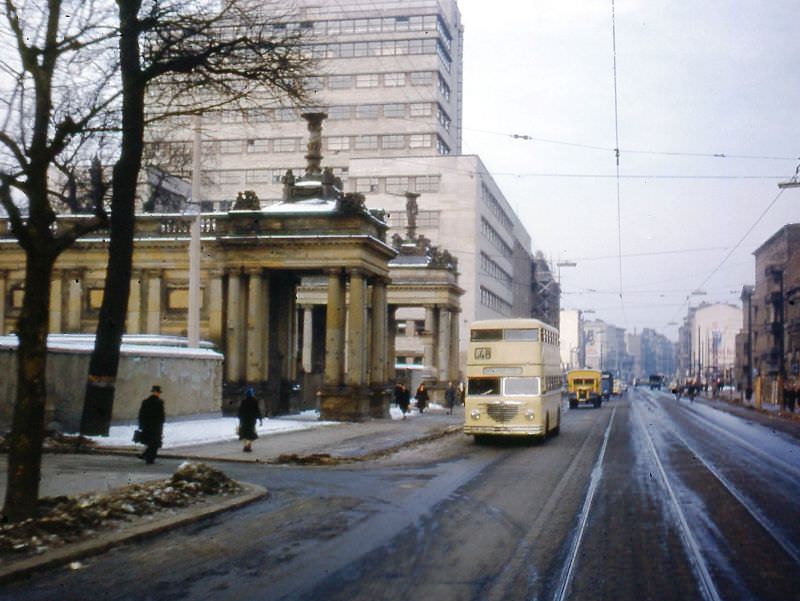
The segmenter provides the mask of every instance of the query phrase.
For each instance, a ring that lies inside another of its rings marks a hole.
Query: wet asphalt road
[[[272,496],[245,508],[86,560],[80,570],[61,568],[0,589],[0,599],[217,599],[438,599],[576,599],[684,600],[793,599],[800,588],[800,448],[797,437],[773,430],[761,416],[734,417],[660,392],[637,389],[596,409],[568,410],[559,436],[537,445],[497,444],[479,446],[459,434],[398,453],[382,461],[334,467],[220,465],[231,476],[268,487]]]

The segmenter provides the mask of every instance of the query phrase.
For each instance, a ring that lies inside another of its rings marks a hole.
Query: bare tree
[[[254,95],[285,98],[296,103],[307,101],[303,85],[312,62],[302,44],[302,31],[279,26],[276,12],[278,3],[243,0],[211,0],[189,3],[179,0],[117,0],[119,11],[119,57],[123,99],[121,154],[114,168],[111,208],[110,246],[105,288],[87,380],[81,432],[88,434],[107,434],[112,412],[121,341],[126,317],[132,265],[135,202],[137,179],[141,168],[145,129],[148,119],[162,119],[177,115],[198,114],[224,106],[248,103]],[[144,111],[148,100],[152,109],[150,116]]]
[[[255,19],[257,3],[243,3],[233,0],[210,0],[187,3],[181,0],[1,0],[5,10],[0,22],[0,200],[26,258],[25,292],[18,326],[18,385],[9,444],[7,492],[3,512],[6,519],[19,520],[35,515],[38,497],[46,394],[45,385],[51,275],[56,258],[83,234],[110,224],[110,245],[105,290],[86,390],[85,424],[109,419],[130,283],[136,186],[142,159],[146,90],[156,82],[169,83],[173,92],[159,101],[159,117],[208,109],[228,103],[242,101],[259,89],[302,101],[302,83],[308,63],[296,33],[271,29],[268,20]],[[56,208],[77,206],[80,173],[98,156],[114,157],[109,217],[104,204],[106,186],[96,165],[89,176],[92,217],[67,227],[57,222]]]
[[[64,185],[64,179],[52,177],[54,173],[73,173],[104,147],[106,136],[89,133],[107,131],[118,97],[112,24],[109,7],[90,0],[32,2],[4,0],[4,15],[0,21],[0,88],[0,201],[10,220],[11,230],[25,253],[25,282],[21,312],[17,326],[18,344],[17,392],[9,441],[8,478],[4,515],[13,521],[33,515],[38,495],[46,393],[45,384],[51,274],[57,257],[82,235],[106,223],[101,191],[96,195],[91,218],[67,227],[57,225],[54,207],[60,203],[69,204],[70,185]]]

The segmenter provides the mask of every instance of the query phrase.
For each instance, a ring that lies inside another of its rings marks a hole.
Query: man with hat
[[[161,388],[157,385],[153,385],[151,389],[151,395],[142,401],[138,416],[139,428],[141,432],[140,442],[146,446],[145,450],[139,457],[145,460],[147,464],[153,464],[155,460],[158,450],[162,445],[163,426],[165,421],[164,401],[160,398],[161,392]]]

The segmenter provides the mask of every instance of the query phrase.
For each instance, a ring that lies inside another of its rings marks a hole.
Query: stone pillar
[[[337,387],[341,386],[344,366],[344,349],[345,305],[345,287],[343,273],[339,270],[333,270],[328,273],[328,292],[326,318],[326,334],[324,380],[325,386]]]
[[[55,333],[62,332],[62,310],[63,288],[63,278],[61,270],[54,270],[51,284],[49,323],[49,332]],[[0,273],[0,334],[3,334],[5,297],[5,279]]]
[[[224,333],[223,324],[223,314],[224,316],[223,303],[224,296],[223,289],[223,272],[219,270],[213,270],[208,272],[209,280],[208,305],[208,330],[207,337],[221,348]]]
[[[266,375],[263,371],[263,334],[266,328],[264,326],[265,316],[263,310],[263,293],[262,274],[261,269],[248,270],[246,325],[246,345],[245,378],[247,382],[254,382],[266,380]]]
[[[302,361],[302,366],[305,373],[311,373],[313,368],[313,354],[312,350],[313,346],[313,305],[303,305],[303,332]]]
[[[378,418],[388,418],[391,399],[388,391],[387,370],[387,351],[388,343],[387,329],[388,315],[386,282],[382,279],[376,279],[372,284],[371,306],[372,306],[370,339],[370,382],[371,386],[370,403],[370,416]]]
[[[82,280],[83,272],[78,270],[68,273],[67,294],[67,306],[66,331],[73,333],[81,331],[83,284]]]
[[[450,349],[449,353],[450,359],[450,366],[448,379],[457,382],[459,378],[460,350],[460,319],[461,313],[457,311],[450,311]]]
[[[431,373],[435,374],[435,350],[434,341],[436,328],[435,327],[435,308],[432,306],[425,306],[425,321],[423,347],[423,367],[427,370],[431,370]]]
[[[396,346],[397,326],[396,315],[397,305],[387,305],[387,348],[385,356],[386,366],[386,378],[388,382],[394,382],[396,377],[395,362],[396,364]]]
[[[437,377],[440,382],[446,383],[450,378],[450,327],[451,313],[444,307],[440,307],[439,314],[437,336]]]
[[[351,386],[360,387],[366,385],[367,351],[366,320],[366,285],[365,274],[359,270],[355,269],[350,272],[350,292],[347,319],[347,372],[345,376],[345,383]]]
[[[162,296],[161,285],[161,271],[152,271],[148,272],[147,283],[146,318],[146,322],[145,326],[147,334],[160,334],[161,310],[161,300]]]
[[[240,368],[241,355],[240,348],[242,337],[241,310],[241,275],[237,272],[229,272],[228,279],[227,308],[225,363],[225,379],[230,383],[239,382],[242,376]]]
[[[6,296],[8,288],[7,281],[7,272],[0,269],[0,335],[5,335],[6,333],[5,323],[6,311]],[[60,307],[60,297],[58,301]]]
[[[142,272],[133,272],[131,278],[125,332],[131,334],[137,334],[141,333],[141,314],[142,292]]]
[[[388,314],[386,284],[384,280],[377,279],[372,285],[372,311],[371,352],[370,380],[373,385],[381,385],[387,382],[387,355],[388,339],[387,326]]]

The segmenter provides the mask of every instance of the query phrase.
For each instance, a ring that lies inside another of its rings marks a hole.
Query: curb
[[[154,513],[154,518],[117,531],[99,533],[96,539],[81,541],[58,548],[39,556],[27,557],[0,567],[0,584],[11,582],[31,575],[36,572],[64,565],[77,560],[103,553],[120,544],[143,540],[175,528],[183,526],[226,511],[242,507],[269,495],[268,490],[258,485],[239,482],[244,491],[232,497],[225,497],[219,502],[201,503],[189,508],[177,515],[173,514],[160,516]]]

